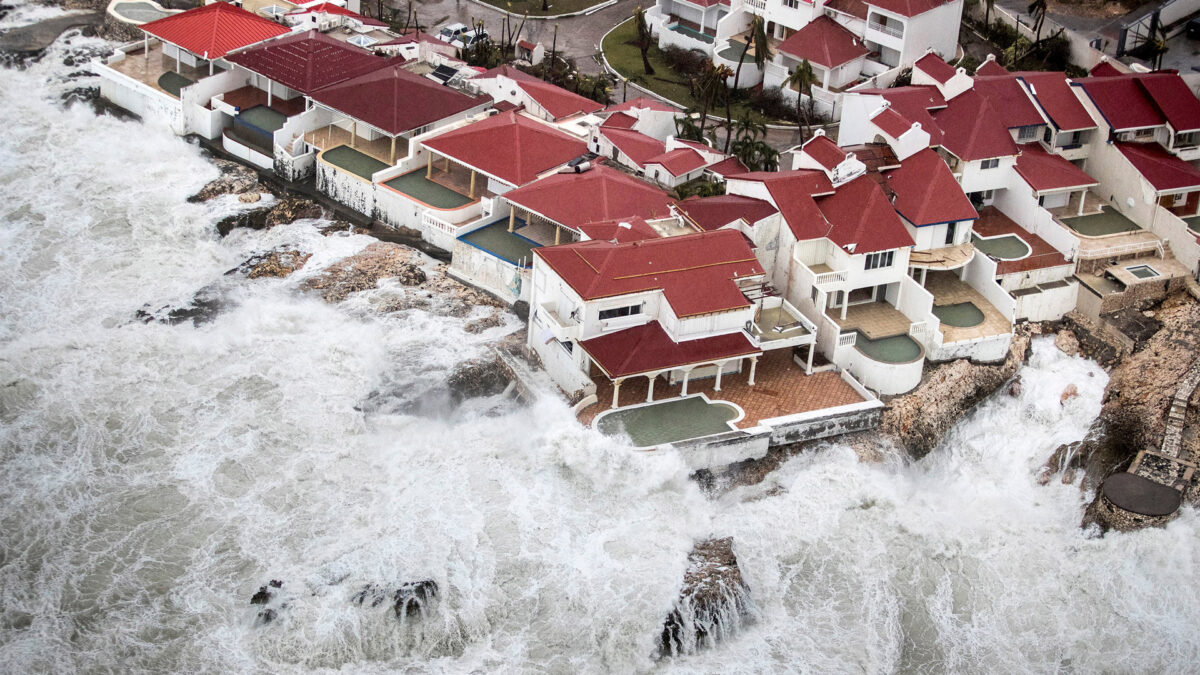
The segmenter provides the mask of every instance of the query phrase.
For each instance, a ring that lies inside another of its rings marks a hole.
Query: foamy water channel
[[[1085,496],[1073,485],[1036,485],[1036,470],[1058,443],[1080,438],[1097,413],[1106,377],[1096,366],[1038,341],[1018,399],[1001,395],[985,403],[923,461],[864,464],[837,442],[787,461],[766,483],[708,500],[672,455],[648,457],[578,427],[564,404],[549,398],[523,408],[482,400],[455,410],[432,404],[453,366],[517,327],[514,320],[475,336],[463,330],[467,320],[419,310],[379,316],[361,296],[334,307],[298,290],[303,279],[372,242],[364,236],[320,236],[313,221],[219,238],[213,224],[241,207],[231,198],[190,205],[184,199],[218,174],[193,144],[138,122],[97,116],[85,105],[63,108],[58,95],[95,78],[67,80],[69,51],[103,44],[76,36],[25,70],[0,69],[0,108],[7,118],[0,149],[0,670],[10,672],[291,672],[323,669],[347,672],[764,672],[1140,672],[1195,668],[1200,617],[1195,516],[1191,509],[1165,529],[1090,539],[1077,528]],[[730,641],[691,656],[654,661],[657,633],[673,603],[693,539],[731,535],[760,615]],[[436,581],[442,593],[426,618],[400,622],[389,609],[350,601],[363,587],[391,588],[424,578]],[[210,324],[171,326],[134,321],[137,309],[178,303],[219,280],[228,305]],[[304,270],[284,280],[225,279],[222,274],[256,252],[287,243],[314,254]],[[248,598],[271,578],[280,580],[276,621],[263,625]],[[19,8],[0,28],[46,16],[46,10]],[[1058,394],[1073,382],[1081,396],[1061,407]]]

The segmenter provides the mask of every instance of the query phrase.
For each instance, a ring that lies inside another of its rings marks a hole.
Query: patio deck
[[[508,219],[504,218],[460,237],[461,240],[487,252],[505,261],[515,265],[531,266],[533,257],[532,250],[542,245],[517,233],[508,232]]]
[[[286,117],[292,117],[305,111],[305,102],[302,96],[289,100],[285,100],[278,97],[273,97],[269,106],[266,92],[256,87],[246,86],[222,94],[222,100],[229,105],[244,110],[248,110],[258,106],[268,107]]]
[[[827,308],[826,315],[838,325],[842,332],[858,331],[874,341],[896,335],[907,335],[912,323],[907,317],[893,306],[883,301],[876,301],[852,305],[846,308],[846,319],[841,319],[841,308]]]
[[[370,182],[373,174],[388,167],[387,164],[346,145],[341,145],[323,152],[320,158],[338,168],[361,178]]]
[[[1059,218],[1059,222],[1068,227],[1078,235],[1082,237],[1104,237],[1138,231],[1142,228],[1114,209],[1107,207],[1100,212],[1077,217],[1067,217]]]
[[[810,334],[808,329],[781,304],[779,306],[760,310],[755,319],[755,323],[760,332],[759,337],[761,344],[779,340],[788,340]]]
[[[941,329],[946,343],[1012,333],[1012,323],[1002,314],[981,294],[962,280],[954,272],[931,272],[926,280],[925,289],[933,295],[935,308],[968,303],[974,305],[983,315],[983,322],[969,327],[956,327],[943,323]]]
[[[412,198],[436,209],[447,210],[457,209],[476,201],[437,182],[431,181],[426,178],[426,170],[422,168],[414,170],[387,181],[383,185],[412,197]]]
[[[107,64],[112,69],[158,90],[178,98],[178,89],[174,93],[161,85],[160,80],[165,73],[176,73],[176,59],[167,57],[162,53],[161,44],[154,44],[148,53],[140,49],[126,54],[125,58],[115,63]],[[203,69],[180,65],[178,74],[192,82],[208,76],[207,66]]]
[[[1070,265],[1070,260],[1042,238],[1025,230],[995,207],[986,207],[979,210],[980,217],[973,225],[974,232],[982,237],[992,237],[1006,235],[1018,236],[1031,250],[1027,257],[1016,260],[997,260],[997,274],[1003,275],[1061,266]],[[981,250],[988,252],[982,247],[976,246]]]
[[[742,373],[722,375],[722,391],[713,391],[715,378],[689,380],[688,395],[703,393],[713,402],[726,401],[736,404],[745,411],[745,417],[735,424],[740,429],[753,427],[764,419],[857,403],[865,400],[836,373],[829,370],[805,376],[803,369],[792,361],[791,350],[778,350],[764,353],[759,359],[754,387],[747,385],[748,371],[744,368]],[[592,378],[597,386],[598,402],[580,412],[579,420],[588,426],[600,412],[610,409],[613,390],[611,381],[602,374]],[[620,405],[631,405],[645,402],[648,389],[648,378],[634,376],[623,383],[620,390]],[[671,385],[660,379],[655,386],[655,401],[680,396],[681,384]]]
[[[1100,213],[1106,205],[1106,201],[1090,191],[1084,193],[1084,205],[1082,211],[1080,211],[1079,204],[1079,195],[1075,193],[1071,193],[1067,206],[1058,207],[1047,209],[1055,219],[1076,217],[1082,215],[1090,215]]]
[[[352,134],[348,131],[336,126],[331,125],[305,133],[305,141],[310,144],[322,150],[326,150],[342,145],[351,146]],[[391,160],[391,138],[385,137],[371,141],[367,141],[360,137],[354,137],[352,149],[369,156],[389,166],[393,164]],[[408,152],[406,139],[396,138],[396,158],[401,158],[407,156]]]

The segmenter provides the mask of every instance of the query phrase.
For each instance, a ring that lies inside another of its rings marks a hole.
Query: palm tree
[[[1027,8],[1034,22],[1034,30],[1035,34],[1034,49],[1040,44],[1040,36],[1046,16],[1047,7],[1047,0],[1033,0]]]
[[[805,139],[804,129],[811,126],[811,118],[810,114],[811,104],[811,87],[815,80],[815,76],[808,60],[804,59],[789,75],[783,83],[785,87],[792,87],[797,90],[796,109],[799,139],[802,144]],[[809,106],[803,103],[805,95],[810,97]]]
[[[710,108],[715,102],[719,94],[723,91],[727,78],[733,75],[733,71],[726,66],[715,64],[709,59],[696,83],[696,98],[701,104],[699,131],[703,135]]]
[[[637,32],[636,45],[640,50],[643,63],[643,67],[645,75],[653,75],[655,72],[648,59],[648,51],[653,43],[653,37],[650,29],[647,23],[645,11],[640,4],[632,13],[636,23]]]
[[[732,131],[733,120],[731,112],[732,93],[737,87],[740,77],[740,73],[748,52],[753,44],[754,50],[754,61],[760,73],[767,61],[773,57],[768,38],[765,31],[765,23],[762,17],[755,15],[749,30],[750,34],[746,41],[736,70],[734,74],[731,90],[726,97],[726,116],[728,128],[724,152],[729,153]]]

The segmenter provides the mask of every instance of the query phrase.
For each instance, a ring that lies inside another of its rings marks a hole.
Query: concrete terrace
[[[996,208],[988,207],[979,210],[980,217],[973,225],[974,232],[983,238],[1007,235],[1017,235],[1030,247],[1030,253],[1027,257],[1016,260],[997,260],[997,274],[1004,275],[1067,265],[1072,262],[1042,238],[1025,230]]]
[[[714,391],[715,378],[691,379],[688,385],[688,395],[702,393],[713,401],[726,401],[740,406],[745,412],[745,417],[735,425],[741,430],[756,426],[761,420],[857,403],[865,400],[834,371],[826,371],[808,375],[792,361],[790,349],[765,352],[759,359],[754,386],[747,385],[748,372],[722,375],[722,391]],[[579,420],[589,426],[597,415],[611,408],[613,387],[607,377],[600,375],[593,379],[597,386],[598,402],[580,411]],[[621,384],[619,405],[624,406],[645,403],[648,391],[648,379],[644,377],[630,377]],[[669,385],[661,378],[655,385],[655,401],[681,396],[681,384]]]
[[[266,92],[256,87],[250,86],[245,86],[225,93],[219,99],[225,103],[243,111],[258,106],[265,106],[287,117],[291,117],[304,112],[305,108],[304,98],[299,96],[290,100],[285,100],[274,96],[269,104]]]
[[[825,314],[838,325],[842,332],[857,331],[874,340],[897,335],[907,335],[912,323],[907,317],[893,306],[882,300],[852,305],[846,308],[846,317],[842,319],[842,308],[828,308]]]
[[[178,93],[163,87],[160,81],[166,73],[176,73],[176,60],[163,55],[161,45],[156,43],[147,51],[140,49],[127,53],[125,57],[117,62],[106,65],[116,71],[158,90],[178,98]],[[178,75],[192,82],[208,76],[207,68],[201,69],[179,64]]]
[[[938,307],[968,303],[973,305],[983,313],[983,321],[977,325],[969,327],[959,327],[951,326],[943,322],[940,328],[947,343],[1005,334],[1012,332],[1012,323],[978,292],[968,284],[958,278],[957,273],[951,272],[931,272],[926,280],[925,288],[934,296],[934,306]]]

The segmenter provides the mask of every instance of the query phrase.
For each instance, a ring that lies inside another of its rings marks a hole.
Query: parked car
[[[460,23],[454,23],[444,27],[438,32],[436,37],[443,42],[452,43],[460,38],[462,34],[466,33],[470,30],[467,25]]]
[[[467,49],[478,43],[490,39],[487,31],[482,29],[478,29],[464,33],[456,40],[450,43],[454,46],[460,49]]]

